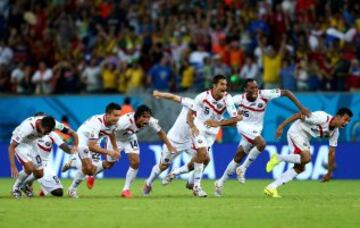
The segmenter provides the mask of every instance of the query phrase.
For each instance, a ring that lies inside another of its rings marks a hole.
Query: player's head
[[[246,79],[244,85],[244,89],[247,94],[247,96],[249,96],[254,99],[256,99],[258,95],[258,86],[256,80],[252,79]]]
[[[41,112],[37,112],[33,115],[36,117],[41,116],[45,116],[46,115],[45,112],[39,111]]]
[[[353,115],[352,111],[349,109],[344,107],[342,108],[341,108],[337,111],[336,116],[335,126],[339,128],[344,128],[351,120],[351,118]]]
[[[55,127],[55,119],[51,116],[44,116],[41,120],[39,126],[38,124],[38,129],[41,134],[45,135],[50,133]]]
[[[134,116],[135,121],[137,126],[141,128],[149,124],[149,123],[152,113],[151,109],[148,106],[144,105],[140,105],[136,110]]]
[[[227,88],[227,81],[225,76],[220,74],[215,76],[214,77],[212,82],[213,84],[213,95],[216,97],[221,98],[225,95]]]
[[[106,107],[105,111],[106,115],[106,120],[108,124],[112,125],[116,124],[121,115],[121,106],[119,104],[113,103],[109,103]]]

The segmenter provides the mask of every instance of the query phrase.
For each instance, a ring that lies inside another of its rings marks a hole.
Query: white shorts
[[[138,141],[136,135],[132,135],[128,140],[117,140],[116,143],[120,152],[123,151],[127,154],[131,153],[140,154],[140,150]],[[108,140],[106,144],[106,148],[109,150],[113,150],[113,148],[111,142]],[[107,155],[106,160],[110,162],[114,162],[117,160],[112,157],[108,156]]]
[[[173,147],[175,147],[175,148],[177,152],[175,153],[170,153],[170,152],[165,144],[163,145],[163,149],[161,155],[160,162],[163,164],[169,164],[180,154],[185,152],[186,153],[190,156],[193,157],[196,152],[194,148],[192,148],[192,144],[191,142],[185,143],[177,143],[169,139],[169,140]]]
[[[26,163],[31,162],[36,170],[40,170],[44,168],[43,159],[41,155],[37,150],[37,147],[33,144],[28,144],[20,143],[15,149],[15,155],[19,162],[23,165]]]
[[[38,179],[38,183],[39,182],[44,193],[46,195],[57,189],[63,189],[61,182],[58,177],[52,169],[51,167],[47,166],[44,169],[44,175],[42,178]]]
[[[237,126],[237,130],[240,135],[241,135],[242,139],[244,139],[249,142],[249,143],[254,144],[254,139],[259,136],[261,136],[261,133],[262,129],[257,128],[252,125],[249,124],[241,121],[239,121],[236,126]]]
[[[287,133],[287,140],[289,148],[291,152],[291,153],[300,154],[301,154],[302,151],[310,151],[310,145],[308,137],[307,137],[304,135],[300,134],[300,132],[291,131],[290,128]]]
[[[194,137],[195,136],[191,136],[192,143],[193,143],[192,147],[195,149],[203,148],[207,148],[211,147],[214,143],[216,139],[216,135],[207,133],[206,132],[202,132],[200,131],[199,135]]]

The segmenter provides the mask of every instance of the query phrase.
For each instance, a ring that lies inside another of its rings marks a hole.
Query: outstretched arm
[[[13,140],[9,146],[8,151],[9,149],[9,159],[11,171],[11,175],[12,177],[16,177],[18,176],[18,172],[15,162],[15,149],[18,145],[18,143],[14,141]]]
[[[335,147],[330,146],[329,148],[328,161],[328,171],[326,175],[322,178],[322,182],[326,182],[331,180],[333,172],[335,164],[335,151],[336,151]]]
[[[304,118],[303,114],[299,113],[297,113],[287,119],[278,126],[276,133],[276,138],[280,138],[281,134],[282,136],[283,130],[289,123],[291,123],[296,120],[300,119],[304,119]]]
[[[171,93],[165,92],[161,92],[157,90],[154,90],[153,92],[153,96],[158,99],[160,99],[160,98],[169,100],[179,103],[181,103],[181,96],[176,95]]]
[[[219,121],[213,120],[210,119],[205,121],[205,123],[207,126],[214,127],[232,126],[235,126],[238,121],[242,120],[242,115],[238,115],[238,116],[230,118],[230,119],[223,120]]]
[[[304,115],[308,117],[310,117],[311,113],[308,109],[303,106],[291,91],[287,90],[281,90],[281,96],[285,96],[289,98],[299,109],[300,112]]]

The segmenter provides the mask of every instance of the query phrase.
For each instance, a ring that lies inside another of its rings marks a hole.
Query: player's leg
[[[236,171],[237,177],[240,183],[245,183],[245,175],[246,171],[250,165],[254,162],[260,153],[265,149],[266,145],[266,143],[263,137],[259,135],[254,138],[252,144],[255,145],[250,151],[248,155],[242,165],[236,169]]]
[[[132,195],[130,190],[131,186],[137,175],[140,162],[140,160],[139,153],[133,152],[131,153],[127,153],[128,161],[129,159],[130,166],[127,172],[126,177],[125,184],[122,191],[121,196],[126,198],[130,198]]]
[[[199,147],[197,150],[197,152],[194,158],[194,183],[193,192],[195,196],[202,197],[206,197],[207,195],[207,193],[202,190],[201,186],[201,182],[204,166],[204,162],[208,159],[207,148],[208,147]]]
[[[60,197],[63,196],[63,187],[60,180],[55,173],[50,167],[46,167],[44,170],[44,176],[38,180],[41,186],[41,190],[44,195],[48,195],[49,193],[54,196]]]
[[[193,190],[194,184],[194,173],[191,174],[191,176],[190,174],[186,183],[186,186],[185,187],[191,190]],[[208,156],[204,163],[204,167],[203,171],[205,170],[210,161],[210,157]],[[190,170],[191,172],[193,169],[193,164],[192,167]],[[210,150],[210,148],[208,148],[208,153]]]

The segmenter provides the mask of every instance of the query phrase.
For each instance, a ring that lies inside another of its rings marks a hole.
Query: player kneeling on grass
[[[278,164],[282,161],[294,163],[294,167],[288,170],[284,173],[276,180],[270,184],[264,189],[264,193],[268,196],[278,198],[280,197],[277,191],[278,187],[289,182],[305,170],[305,165],[311,161],[310,146],[310,140],[317,137],[324,138],[329,138],[329,146],[328,173],[324,176],[323,181],[328,181],[331,179],[335,158],[335,149],[337,145],[339,134],[339,128],[344,128],[350,121],[353,114],[349,108],[340,108],[334,117],[325,112],[321,111],[312,112],[310,117],[307,117],[299,113],[295,114],[279,125],[276,134],[277,138],[281,136],[285,126],[294,121],[295,121],[290,127],[287,133],[287,141],[292,154],[284,155],[280,155],[276,154],[272,155],[266,166],[266,171],[271,172],[277,164]]]
[[[12,177],[16,177],[16,180],[12,188],[12,195],[16,198],[21,198],[21,193],[20,189],[24,191],[28,196],[32,196],[32,189],[27,185],[35,180],[43,177],[44,173],[43,169],[44,165],[43,160],[43,155],[39,150],[37,144],[38,140],[46,135],[50,134],[55,129],[60,131],[63,133],[71,135],[74,139],[74,145],[72,149],[73,152],[77,151],[78,137],[76,133],[71,129],[58,122],[52,116],[34,116],[36,117],[31,117],[23,121],[13,132],[9,149],[9,157]],[[15,155],[24,168],[19,174],[15,164]]]
[[[152,112],[150,108],[146,105],[142,105],[137,108],[135,112],[131,112],[120,117],[115,130],[116,137],[116,141],[118,146],[119,151],[123,150],[127,155],[130,165],[128,170],[126,176],[125,184],[121,194],[122,197],[129,198],[132,196],[130,189],[132,183],[136,178],[140,162],[140,158],[139,156],[140,150],[138,141],[136,133],[148,126],[152,128],[158,135],[161,140],[163,141],[170,153],[176,153],[176,150],[169,141],[165,133],[158,124],[158,120],[152,117]]]

